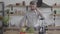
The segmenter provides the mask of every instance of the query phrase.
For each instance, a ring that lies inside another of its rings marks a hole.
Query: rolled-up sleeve
[[[24,16],[21,20],[20,23],[20,27],[24,26],[25,22],[26,22],[27,16],[25,14]]]

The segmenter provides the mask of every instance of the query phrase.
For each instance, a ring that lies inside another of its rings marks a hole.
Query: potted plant
[[[9,9],[8,9],[5,11],[8,15],[7,15],[3,17],[3,22],[5,23],[3,23],[6,28],[8,26],[9,16]]]
[[[21,27],[20,34],[26,34],[26,28],[24,26],[22,29]]]
[[[8,22],[9,18],[8,17],[4,17],[3,19],[4,25],[6,28],[8,26]]]

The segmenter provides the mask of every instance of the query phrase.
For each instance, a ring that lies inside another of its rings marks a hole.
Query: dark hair
[[[37,3],[35,1],[31,1],[30,4],[31,5],[35,5]]]

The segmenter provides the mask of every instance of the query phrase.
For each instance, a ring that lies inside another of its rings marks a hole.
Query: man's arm
[[[38,12],[38,16],[41,16],[41,19],[39,20],[44,20],[45,19],[42,13],[37,9],[36,9]]]
[[[27,16],[26,15],[22,18],[24,19],[21,19],[20,23],[20,27],[22,27],[26,25]]]

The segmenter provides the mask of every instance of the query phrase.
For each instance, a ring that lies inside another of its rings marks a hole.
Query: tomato
[[[24,32],[20,32],[20,34],[27,34]]]

